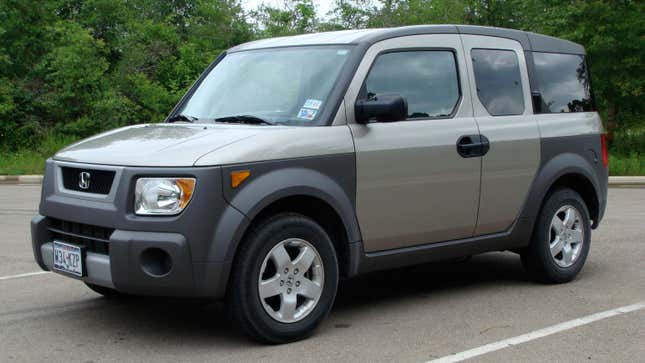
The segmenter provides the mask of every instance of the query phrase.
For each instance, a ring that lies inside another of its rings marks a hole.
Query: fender
[[[564,175],[571,174],[575,174],[580,175],[587,179],[593,186],[597,199],[602,206],[604,199],[601,193],[603,189],[602,184],[597,169],[597,164],[578,153],[568,152],[560,154],[548,160],[543,164],[534,180],[528,197],[523,210],[521,217],[535,218],[539,212],[543,201],[548,191],[558,179]],[[606,181],[604,184],[606,189]]]
[[[246,230],[253,219],[265,208],[274,202],[289,196],[309,196],[317,198],[325,202],[333,208],[340,218],[345,228],[350,243],[362,240],[355,212],[355,158],[353,153],[327,156],[252,163],[229,166],[222,169],[224,199],[230,204],[219,223],[210,255],[210,261],[231,261]],[[230,173],[236,170],[249,170],[252,174],[239,188],[233,189],[230,182]],[[219,238],[224,235],[229,236],[226,240]]]

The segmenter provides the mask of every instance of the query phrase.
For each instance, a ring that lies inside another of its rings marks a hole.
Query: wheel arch
[[[252,228],[263,220],[278,213],[285,212],[299,213],[316,221],[328,232],[338,253],[341,276],[346,276],[355,270],[354,264],[358,263],[350,254],[350,244],[359,242],[361,238],[354,205],[354,191],[353,186],[342,185],[329,175],[316,170],[294,167],[288,167],[272,170],[261,174],[251,180],[238,191],[224,191],[225,196],[231,207],[246,217],[244,223],[239,223],[232,239],[227,244],[225,251],[214,247],[212,253],[216,258],[228,261],[233,261],[242,242]]]
[[[578,154],[570,153],[562,153],[544,163],[534,181],[522,216],[534,218],[538,215],[548,195],[554,190],[560,187],[568,187],[580,194],[589,210],[590,216],[593,221],[592,227],[595,228],[598,224],[602,216],[601,191],[602,187],[595,168],[599,166],[593,164]]]
[[[266,206],[256,214],[242,236],[242,241],[250,231],[252,227],[273,216],[282,213],[295,213],[300,214],[313,220],[317,223],[328,233],[336,251],[339,261],[340,275],[344,277],[348,276],[352,270],[352,263],[349,248],[351,238],[348,233],[348,229],[337,210],[329,203],[320,197],[307,194],[293,194],[279,199]]]

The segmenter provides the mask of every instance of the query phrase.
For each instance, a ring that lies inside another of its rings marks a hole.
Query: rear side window
[[[538,108],[537,112],[544,113],[577,112],[593,111],[593,104],[590,89],[590,82],[584,57],[581,55],[534,52],[533,57],[537,82],[542,101]]]
[[[511,115],[518,115],[524,113],[524,101],[519,64],[517,55],[514,51],[508,50],[484,49],[472,49],[471,54],[476,84],[478,98],[490,115],[496,116]]]
[[[404,97],[408,103],[408,119],[423,118],[446,117],[452,114],[460,98],[460,93],[457,70],[454,53],[450,51],[434,50],[422,51],[404,51],[381,54],[375,61],[365,83],[366,97],[370,98],[378,94],[396,93]]]

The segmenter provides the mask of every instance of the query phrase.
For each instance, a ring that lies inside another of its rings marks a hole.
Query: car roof
[[[584,48],[577,43],[549,36],[518,30],[494,27],[466,25],[418,25],[402,27],[348,30],[305,34],[292,36],[262,39],[242,44],[229,49],[229,52],[280,47],[316,45],[330,45],[355,44],[370,45],[382,40],[404,36],[430,34],[468,34],[489,36],[512,39],[521,43],[525,51],[548,52],[578,54],[585,54]]]

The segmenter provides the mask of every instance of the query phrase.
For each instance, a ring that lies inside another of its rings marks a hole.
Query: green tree
[[[274,7],[263,4],[257,9],[251,12],[250,15],[254,22],[256,27],[255,32],[258,37],[270,37],[291,35],[312,32],[317,29],[318,21],[314,4],[311,0],[285,0],[283,7]]]
[[[45,134],[53,131],[75,137],[85,136],[121,125],[160,121],[205,68],[225,49],[251,39],[307,33],[316,31],[441,23],[457,23],[499,26],[533,31],[564,38],[583,44],[587,50],[597,102],[610,127],[618,129],[645,128],[642,115],[644,111],[645,2],[630,0],[335,0],[335,7],[324,21],[317,17],[313,0],[285,0],[282,7],[263,6],[245,14],[237,0],[0,0],[0,151],[36,147]]]
[[[126,124],[160,121],[197,77],[223,50],[250,39],[255,36],[245,17],[238,0],[173,0],[167,1],[139,0],[0,0],[0,151],[35,147],[44,135],[51,131],[81,137]],[[310,31],[313,27],[303,27],[299,21],[295,31]]]
[[[378,14],[379,10],[372,0],[336,0],[334,9],[328,15],[332,16],[331,21],[322,25],[325,30],[356,29],[367,27],[371,18]]]
[[[638,1],[623,1],[591,0],[589,1],[542,1],[534,12],[537,16],[525,27],[534,31],[565,38],[584,45],[588,54],[592,78],[592,83],[598,104],[605,117],[610,129],[622,129],[644,125],[643,116],[645,105],[642,101],[645,89],[645,3]]]

